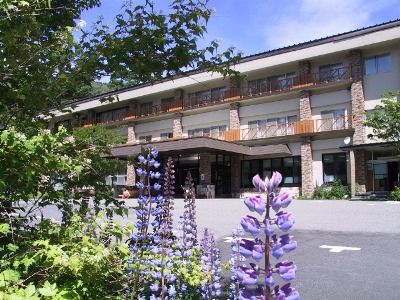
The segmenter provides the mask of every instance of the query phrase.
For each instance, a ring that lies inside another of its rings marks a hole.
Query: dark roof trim
[[[287,145],[280,144],[276,145],[257,146],[251,147],[230,142],[204,137],[200,137],[196,138],[191,138],[167,141],[149,143],[154,147],[156,147],[159,152],[180,151],[185,150],[205,148],[211,150],[224,151],[233,153],[253,156],[258,155],[268,155],[275,156],[279,155],[284,156],[290,156],[292,154]],[[124,145],[113,147],[112,152],[112,156],[129,156],[135,154],[140,153],[142,145],[140,144],[131,145],[127,144]]]
[[[396,19],[391,21],[385,22],[362,28],[322,38],[296,44],[251,55],[242,58],[238,63],[238,64],[247,62],[272,56],[290,52],[299,50],[323,44],[333,42],[339,41],[359,36],[400,26],[400,19]],[[180,75],[175,77],[137,85],[102,94],[94,97],[89,97],[68,102],[66,105],[83,103],[94,100],[114,96],[119,93],[134,90],[145,87],[165,82],[174,80],[207,71],[203,69],[198,69],[196,70],[190,71],[184,75]]]

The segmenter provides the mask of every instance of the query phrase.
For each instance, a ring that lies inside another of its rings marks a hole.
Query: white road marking
[[[321,245],[319,248],[326,249],[330,249],[329,252],[339,253],[345,250],[350,251],[358,251],[362,249],[360,248],[354,247],[336,246]]]

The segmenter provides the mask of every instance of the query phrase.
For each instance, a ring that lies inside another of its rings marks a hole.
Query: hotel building
[[[177,187],[183,184],[187,171],[191,171],[196,183],[199,196],[215,189],[215,197],[236,197],[252,188],[251,177],[257,173],[268,177],[274,169],[283,173],[283,189],[290,189],[294,195],[311,195],[316,186],[340,180],[344,185],[351,186],[353,196],[367,191],[390,191],[399,181],[399,163],[389,143],[368,139],[371,129],[364,126],[366,115],[380,103],[383,92],[400,90],[400,19],[377,25],[245,57],[236,65],[236,69],[248,77],[240,86],[219,74],[198,70],[181,77],[127,88],[91,98],[76,101],[72,114],[57,113],[49,125],[54,128],[61,124],[70,124],[74,126],[92,126],[105,123],[117,133],[126,136],[126,144],[113,146],[113,156],[123,159],[138,153],[143,144],[151,144],[159,149],[161,160],[173,156],[176,168]],[[114,178],[115,184],[133,186],[135,178],[133,167],[128,165],[127,170]],[[101,101],[110,96],[114,102]]]

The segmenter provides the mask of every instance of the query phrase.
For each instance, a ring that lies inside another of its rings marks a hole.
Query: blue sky
[[[215,8],[215,12],[208,25],[208,32],[203,43],[216,39],[220,41],[223,48],[233,46],[249,55],[293,44],[327,36],[395,19],[400,18],[400,0],[273,0],[211,0],[209,6]],[[120,10],[123,0],[102,0],[102,6],[84,13],[81,18],[90,26],[101,14],[109,24],[113,24],[113,18]],[[165,0],[154,0],[159,7],[165,7],[171,1]]]

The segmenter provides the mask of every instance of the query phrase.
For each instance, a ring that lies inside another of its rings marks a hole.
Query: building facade
[[[61,124],[72,124],[76,126],[93,126],[97,124],[108,124],[115,132],[126,136],[126,143],[113,148],[113,156],[123,159],[138,153],[142,144],[151,144],[159,150],[162,159],[172,156],[175,160],[178,191],[188,170],[192,172],[200,195],[215,191],[216,197],[237,196],[251,189],[251,177],[257,173],[263,176],[270,176],[272,171],[277,170],[283,174],[283,189],[289,189],[296,195],[311,195],[316,186],[337,181],[350,186],[353,194],[369,191],[389,191],[399,182],[399,164],[390,146],[382,141],[373,141],[366,136],[372,131],[364,126],[366,116],[381,101],[383,92],[400,90],[400,20],[362,29],[243,58],[235,68],[247,76],[246,81],[238,85],[218,74],[213,74],[200,70],[178,78],[128,88],[93,98],[77,101],[73,114],[57,113],[51,124],[53,128]],[[135,182],[134,168],[128,165],[126,175],[126,185],[133,186]],[[108,97],[119,101],[103,102]]]

